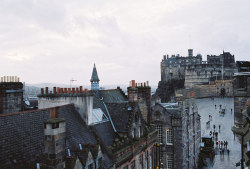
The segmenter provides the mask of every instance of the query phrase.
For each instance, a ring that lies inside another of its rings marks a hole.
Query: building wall
[[[222,67],[214,67],[214,65],[202,64],[204,65],[199,65],[191,66],[187,67],[185,71],[185,88],[191,88],[195,85],[199,84],[210,84],[211,80],[211,78],[217,79],[222,78]],[[223,75],[223,79],[232,79],[234,73],[237,72],[237,69],[233,67],[234,68],[224,68],[223,70],[224,74]]]
[[[225,95],[223,96],[232,97],[233,97],[233,87],[232,80],[216,80],[214,84],[200,85],[195,85],[191,88],[189,89],[179,89],[174,92],[177,94],[182,94],[184,98],[188,98],[191,97],[192,93],[194,94],[196,98],[201,98],[214,97],[218,97],[222,96],[222,89],[226,90],[225,91]]]
[[[122,164],[121,166],[115,168],[118,169],[132,169],[131,165],[132,165],[133,162],[135,162],[135,169],[154,169],[153,162],[154,145],[153,144],[149,146],[143,151],[142,151],[134,156],[128,161]],[[141,165],[141,158],[139,157],[143,157],[143,161],[142,162],[143,164]],[[127,167],[129,168],[126,168]]]
[[[192,99],[188,99],[184,101],[182,109],[182,130],[183,128],[182,140],[184,145],[183,148],[183,164],[182,169],[194,168],[198,166],[198,157],[200,148],[201,136],[200,119],[197,107]]]
[[[38,107],[39,109],[53,107],[68,104],[72,103],[73,104],[74,104],[77,110],[83,119],[86,123],[87,124],[91,124],[92,122],[93,104],[93,96],[91,95],[82,95],[82,94],[78,96],[77,95],[73,96],[67,94],[63,95],[54,95],[50,94],[52,95],[40,95],[38,98]]]
[[[2,114],[14,112],[19,112],[23,110],[23,84],[20,82],[1,82],[0,85],[0,114]]]

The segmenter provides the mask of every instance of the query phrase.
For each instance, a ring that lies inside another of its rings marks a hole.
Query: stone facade
[[[187,57],[183,57],[179,55],[172,55],[170,58],[167,54],[167,59],[165,54],[161,63],[161,81],[167,82],[172,80],[176,80],[185,79],[185,69],[187,65],[192,65],[201,64],[202,62],[202,57],[199,53],[197,56],[193,56],[193,50],[191,49],[189,49],[189,56]]]
[[[151,87],[150,87],[148,82],[140,83],[136,83],[134,82],[136,81],[132,80],[130,85],[127,89],[128,91],[128,95],[129,101],[133,102],[137,102],[140,108],[140,110],[145,121],[149,123],[150,123],[150,119],[151,103]]]
[[[152,114],[151,112],[152,123],[158,131],[158,142],[160,145],[160,150],[161,154],[159,162],[163,164],[162,168],[193,168],[197,167],[198,161],[198,157],[201,138],[200,119],[196,105],[192,99],[187,99],[183,101],[179,98],[179,103],[159,103],[152,107]]]
[[[207,64],[215,65],[219,65],[219,66],[223,65],[225,67],[235,67],[235,60],[234,55],[232,55],[228,52],[224,52],[223,50],[223,53],[217,56],[218,55],[207,55]]]
[[[235,124],[237,125],[241,125],[243,120],[242,115],[243,108],[246,104],[248,98],[250,98],[250,72],[240,72],[238,73],[237,73],[233,76],[235,77],[233,83],[234,91],[233,89],[234,97],[234,106]]]
[[[170,57],[164,55],[164,57],[161,63],[161,80],[158,85],[157,92],[156,90],[156,95],[160,97],[162,102],[168,102],[174,94],[174,90],[185,88],[188,89],[195,88],[195,85],[214,85],[216,80],[232,80],[234,73],[238,72],[235,62],[234,55],[232,55],[228,52],[224,52],[218,56],[214,55],[208,55],[207,57],[208,61],[202,61],[202,57],[199,53],[197,56],[193,56],[193,50],[189,48],[189,53],[187,57],[182,57],[178,55]],[[216,96],[218,91],[216,91],[212,96]],[[217,85],[215,89],[217,90]]]
[[[177,94],[182,94],[184,98],[185,98],[192,95],[192,94],[195,95],[196,98],[200,98],[215,97],[233,97],[233,85],[232,80],[216,80],[213,84],[203,85],[195,85],[191,88],[187,89],[178,89],[174,92]]]

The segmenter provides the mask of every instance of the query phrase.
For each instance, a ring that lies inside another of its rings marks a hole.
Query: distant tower
[[[91,80],[90,79],[91,85],[91,90],[99,90],[99,81],[101,80],[99,80],[96,68],[95,63],[94,66],[92,73]]]

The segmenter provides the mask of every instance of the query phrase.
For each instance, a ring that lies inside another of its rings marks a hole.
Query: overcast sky
[[[245,0],[0,0],[0,76],[9,75],[16,75],[27,83],[61,83],[68,84],[71,77],[77,80],[76,84],[89,84],[93,66],[95,62],[101,85],[114,84],[126,84],[133,79],[142,82],[149,80],[151,84],[156,85],[160,79],[160,62],[164,54],[178,54],[186,56],[188,48],[194,48],[194,54],[201,53],[205,61],[207,53],[218,55],[222,53],[223,49],[235,55],[236,60],[250,60],[250,0]]]

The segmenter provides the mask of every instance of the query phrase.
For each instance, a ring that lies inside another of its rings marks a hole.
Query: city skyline
[[[160,69],[159,64],[164,54],[179,54],[187,57],[187,49],[194,48],[194,54],[201,53],[205,61],[208,54],[218,55],[225,51],[235,55],[235,60],[249,60],[248,55],[250,51],[249,29],[250,22],[248,18],[250,2],[242,1],[231,1],[221,0],[213,2],[207,0],[201,1],[196,0],[166,1],[125,1],[121,2],[109,1],[96,1],[86,2],[76,1],[72,2],[62,1],[39,1],[26,0],[13,2],[7,1],[0,1],[0,8],[1,12],[0,19],[1,24],[0,33],[0,67],[1,77],[15,75],[27,83],[50,83],[68,84],[71,78],[77,79],[76,84],[89,85],[91,74],[94,63],[96,64],[101,86],[113,84],[128,84],[130,80],[135,79],[139,82],[149,81],[151,85],[156,85],[160,79]]]

